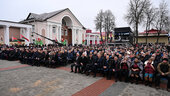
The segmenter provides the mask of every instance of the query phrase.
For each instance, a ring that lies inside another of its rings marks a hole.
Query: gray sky
[[[110,9],[115,16],[116,18],[116,27],[124,27],[128,26],[128,25],[124,19],[124,15],[125,15],[127,10],[128,4],[130,0],[1,0],[0,5],[0,20],[1,20],[20,21],[26,18],[30,12],[40,14],[38,13],[42,13],[54,11],[66,8],[69,8],[73,13],[86,28],[89,28],[93,30],[93,31],[97,31],[95,29],[94,21],[95,17],[99,11],[101,9],[105,10]],[[153,4],[153,5],[157,7],[161,1],[162,0],[151,0]],[[170,0],[164,0],[168,3],[169,7],[169,11],[170,9]],[[142,27],[141,29],[140,27],[140,31],[143,31]]]

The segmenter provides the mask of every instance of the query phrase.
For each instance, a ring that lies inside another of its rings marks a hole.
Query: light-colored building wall
[[[29,23],[31,24],[35,26],[35,27],[34,31],[39,34],[42,35],[44,35],[42,33],[44,29],[45,32],[45,36],[47,36],[47,26],[46,22],[31,22],[33,23]],[[39,36],[34,34],[33,37],[30,38],[37,40],[35,39],[39,38],[43,39],[43,38]],[[46,43],[46,42],[47,41],[43,42]]]
[[[157,37],[147,37],[147,42],[150,43],[156,43],[157,41]],[[168,44],[168,37],[160,37],[159,39],[159,43],[163,43]],[[138,43],[146,43],[146,37],[139,37],[138,39]]]
[[[2,27],[0,27],[0,44],[3,43],[4,43],[4,28]]]
[[[82,26],[75,18],[71,13],[69,10],[66,10],[62,12],[61,13],[56,15],[56,16],[53,17],[48,19],[47,21],[49,21],[59,23],[61,24],[63,18],[66,16],[70,17],[72,21],[72,23],[74,26],[78,26],[81,27]]]

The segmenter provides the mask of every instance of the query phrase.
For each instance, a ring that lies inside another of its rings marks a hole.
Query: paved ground
[[[0,96],[70,96],[75,93],[88,86],[100,79],[101,77],[94,78],[82,75],[83,74],[77,74],[71,73],[67,71],[58,69],[53,69],[41,67],[35,67],[29,66],[31,67],[25,67],[19,68],[14,70],[14,69],[0,71]],[[16,65],[20,65],[18,62],[14,61],[13,62],[5,61],[0,60],[0,62],[3,62],[0,65],[6,66],[10,67]],[[16,64],[11,64],[14,63]]]
[[[77,96],[99,96],[97,95],[104,96],[170,96],[170,92],[168,92],[164,90],[156,90],[155,88],[147,87],[143,85],[139,84],[139,85],[132,84],[121,82],[116,82],[115,84],[114,80],[106,80],[106,79],[102,77],[98,77],[94,78],[91,76],[86,76],[83,74],[78,74],[70,73],[69,70],[69,66],[57,68],[58,69],[53,69],[41,67],[29,66],[20,64],[18,61],[8,61],[0,60],[0,96],[72,96],[70,95]]]
[[[19,62],[20,61],[14,61],[8,62],[5,60],[0,60],[0,68],[6,68],[12,66],[10,67],[20,65]]]
[[[139,84],[139,85],[127,83],[122,82],[118,82],[114,84],[102,93],[100,96],[170,96],[170,92],[166,91],[161,89],[157,90],[154,88],[149,87],[144,85]]]

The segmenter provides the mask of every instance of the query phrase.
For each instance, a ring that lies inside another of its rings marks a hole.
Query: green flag
[[[38,41],[40,40],[36,40],[35,43],[35,45],[41,45],[42,47],[43,43],[42,40]]]
[[[66,40],[65,40],[61,43],[64,45],[66,45]]]

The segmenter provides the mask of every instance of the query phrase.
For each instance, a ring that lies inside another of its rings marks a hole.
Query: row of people
[[[162,77],[167,78],[169,83],[169,75],[170,69],[168,59],[169,61],[168,52],[168,51],[165,46],[158,45],[146,46],[141,45],[141,46],[136,47],[118,46],[70,46],[66,47],[66,46],[62,47],[56,46],[46,46],[42,47],[30,46],[25,47],[7,46],[0,46],[0,59],[15,60],[20,60],[22,64],[23,63],[26,63],[31,65],[52,67],[56,67],[61,65],[65,65],[68,63],[72,63],[71,68],[72,72],[79,73],[84,73],[88,75],[93,72],[95,78],[97,73],[101,73],[102,75],[107,77],[107,79],[111,79],[113,75],[114,76],[116,81],[118,80],[122,80],[122,77],[125,77],[125,81],[127,82],[129,81],[138,83],[139,80],[143,80],[147,84],[151,85],[153,81],[154,81],[157,86],[158,86]],[[169,84],[168,82],[168,87],[166,88],[169,88]]]
[[[117,51],[110,51],[104,50],[106,51],[101,50],[95,51],[90,51],[89,55],[88,52],[84,51],[81,56],[79,53],[77,53],[75,61],[71,66],[71,72],[80,73],[88,75],[93,72],[93,76],[96,77],[96,73],[101,73],[102,75],[107,77],[107,79],[112,79],[110,78],[114,77],[116,81],[119,80],[121,81],[124,76],[125,82],[129,82],[133,83],[134,82],[138,83],[139,80],[143,80],[146,85],[152,86],[153,81],[155,84],[156,88],[159,88],[160,80],[162,78],[166,78],[168,81],[167,85],[167,89],[170,90],[170,67],[168,53],[166,49],[162,47],[157,47],[163,49],[159,50],[155,50],[157,51],[150,50],[150,48],[145,46],[142,50],[137,48],[137,50],[133,49],[131,51],[127,50],[126,51],[125,53],[124,48],[117,49]]]
[[[73,62],[73,57],[72,53],[70,56],[70,52],[72,51],[68,51],[68,52],[64,50],[56,52],[53,50],[38,48],[30,48],[32,49],[24,48],[1,48],[0,57],[0,59],[11,60],[21,60],[19,61],[23,64],[28,64],[34,66],[39,66],[52,67],[54,68],[58,66],[66,65],[67,61]]]

